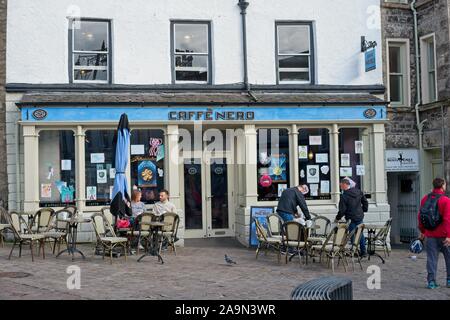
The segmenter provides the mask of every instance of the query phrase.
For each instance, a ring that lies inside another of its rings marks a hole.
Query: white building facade
[[[306,196],[311,212],[334,218],[339,200],[339,178],[350,175],[369,198],[370,208],[364,221],[383,222],[389,217],[384,166],[384,125],[387,120],[379,47],[374,47],[376,69],[366,71],[365,56],[361,51],[361,37],[381,43],[379,1],[261,0],[238,4],[237,0],[110,1],[17,0],[8,4],[7,65],[7,133],[9,208],[31,212],[43,207],[59,208],[71,204],[87,215],[109,205],[114,178],[112,137],[121,113],[126,113],[130,121],[132,145],[127,173],[131,189],[135,185],[143,191],[143,200],[150,210],[160,189],[168,189],[181,217],[180,239],[191,238],[232,236],[248,246],[250,236],[252,207],[276,207],[280,192],[287,187],[306,183],[311,191]],[[92,239],[92,233],[86,225],[84,240]]]

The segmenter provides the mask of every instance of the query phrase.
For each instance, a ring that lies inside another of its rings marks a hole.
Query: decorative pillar
[[[35,212],[39,207],[39,192],[40,188],[39,183],[39,143],[38,138],[39,136],[36,132],[36,127],[33,125],[29,126],[24,124],[23,128],[24,148],[24,212]]]
[[[330,139],[330,169],[332,169],[331,174],[330,188],[332,199],[336,205],[339,203],[340,197],[340,190],[339,183],[340,179],[339,170],[339,129],[337,124],[333,124],[330,133],[329,131]]]
[[[386,183],[385,179],[386,175],[385,170],[385,161],[384,157],[385,151],[385,131],[384,124],[373,124],[373,145],[372,166],[374,181],[375,193],[375,197],[377,204],[383,203],[387,203],[386,188]]]
[[[170,201],[174,203],[177,208],[181,208],[180,191],[180,185],[179,168],[180,162],[178,141],[179,135],[178,125],[167,125],[166,142],[166,152],[166,168],[165,170],[166,180],[165,180],[168,185],[168,189],[170,193]]]
[[[85,209],[85,202],[86,198],[85,189],[86,191],[85,182],[85,132],[82,126],[77,126],[75,134],[75,160],[76,165],[75,169],[76,181],[76,200],[75,198],[77,209],[82,213]]]
[[[299,185],[299,173],[298,150],[298,129],[296,124],[291,125],[291,132],[289,133],[290,139],[290,147],[291,145],[290,154],[290,182],[291,182],[289,187],[293,187]]]
[[[257,134],[255,125],[244,125],[245,143],[245,170],[246,192],[245,196],[246,200],[246,206],[248,207],[257,204],[257,177],[258,179],[257,170],[257,157],[258,159],[257,150]]]

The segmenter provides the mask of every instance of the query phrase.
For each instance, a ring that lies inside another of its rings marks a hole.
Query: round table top
[[[91,222],[91,218],[79,217],[77,217],[73,219],[62,219],[61,221],[67,222],[71,224],[80,223],[86,223]]]

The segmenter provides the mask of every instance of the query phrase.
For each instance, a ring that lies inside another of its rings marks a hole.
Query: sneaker
[[[141,245],[143,244],[139,244],[139,250],[144,250],[145,248]]]
[[[440,287],[435,281],[430,281],[428,284],[427,288],[430,289],[436,289]]]

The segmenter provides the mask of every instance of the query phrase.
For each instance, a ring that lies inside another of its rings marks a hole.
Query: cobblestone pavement
[[[11,260],[7,259],[11,245],[7,244],[4,248],[0,248],[0,299],[185,299],[289,299],[289,295],[296,286],[306,281],[322,276],[331,275],[331,270],[317,262],[299,266],[299,260],[278,264],[275,254],[262,255],[256,260],[253,250],[237,246],[222,247],[200,246],[179,248],[176,256],[171,252],[164,252],[165,265],[158,264],[156,257],[147,257],[137,264],[137,256],[131,256],[126,263],[123,258],[115,258],[112,264],[98,256],[93,256],[93,245],[85,245],[79,246],[87,256],[86,260],[77,257],[74,263],[68,256],[63,255],[57,259],[49,253],[44,261],[40,256],[32,264],[29,250],[25,249],[20,259],[16,250]],[[355,273],[351,268],[345,273],[341,264],[336,270],[336,275],[349,277],[353,280],[354,299],[379,299],[388,300],[411,299],[429,299],[450,300],[450,289],[444,286],[439,289],[431,290],[425,288],[426,273],[425,268],[426,261],[424,252],[413,261],[408,251],[403,249],[394,249],[384,266],[378,258],[363,261],[363,272],[357,265]],[[373,263],[381,267],[381,290],[371,290],[367,289],[367,267]],[[69,265],[78,265],[81,269],[81,290],[68,290],[66,282],[69,275],[65,271]],[[31,272],[31,276],[20,278],[5,277],[4,272]],[[444,262],[441,255],[439,265],[438,282],[445,284]],[[236,265],[228,266],[223,259],[225,253],[237,261]]]

